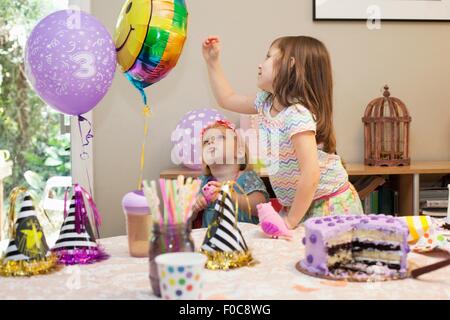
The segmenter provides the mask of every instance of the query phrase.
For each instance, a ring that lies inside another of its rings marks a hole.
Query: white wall
[[[263,59],[272,40],[281,35],[310,35],[318,38],[326,44],[331,54],[334,70],[335,94],[335,123],[339,152],[347,162],[363,162],[363,128],[361,119],[366,105],[372,99],[381,95],[381,89],[386,82],[391,88],[391,93],[405,102],[412,116],[411,147],[413,160],[450,160],[450,65],[449,61],[450,45],[449,39],[450,23],[383,22],[381,30],[368,31],[365,22],[312,22],[312,0],[281,0],[277,1],[255,0],[187,0],[189,12],[189,36],[182,56],[178,65],[167,78],[146,90],[153,110],[147,142],[145,178],[156,179],[162,169],[173,167],[170,161],[170,134],[180,118],[188,111],[196,108],[216,106],[209,88],[206,71],[201,55],[201,42],[208,34],[219,34],[223,42],[223,63],[227,74],[234,87],[244,93],[256,92],[255,83],[258,63]],[[118,71],[111,89],[105,98],[94,111],[95,132],[94,155],[95,189],[96,201],[104,217],[102,237],[125,234],[124,218],[121,209],[121,199],[125,193],[136,188],[139,171],[139,160],[143,131],[142,103],[139,94]],[[123,0],[93,0],[91,5],[92,13],[103,22],[112,34]],[[232,119],[238,121],[238,116],[225,113]]]

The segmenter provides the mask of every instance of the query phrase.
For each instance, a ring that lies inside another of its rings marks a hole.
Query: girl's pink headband
[[[224,119],[219,119],[221,120],[216,120],[213,122],[209,123],[202,129],[201,133],[201,137],[203,137],[204,133],[209,129],[217,125],[220,125],[232,130],[234,131],[232,132],[236,132],[236,128],[234,124],[233,123],[229,121]]]

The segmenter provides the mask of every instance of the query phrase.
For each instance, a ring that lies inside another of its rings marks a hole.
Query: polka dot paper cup
[[[205,255],[199,253],[187,252],[179,252],[175,253],[168,253],[157,256],[155,260],[157,265],[160,284],[161,295],[164,300],[198,300],[202,299],[202,294],[203,284],[202,279],[204,268],[207,258]]]

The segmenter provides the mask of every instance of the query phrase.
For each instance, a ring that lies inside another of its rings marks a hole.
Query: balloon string
[[[80,154],[80,159],[84,162],[84,166],[89,188],[90,193],[92,194],[92,189],[90,176],[88,171],[87,164],[85,160],[89,159],[89,154],[86,150],[86,147],[89,145],[90,141],[88,141],[94,137],[92,133],[92,126],[91,122],[84,117],[80,115],[78,117],[78,125],[79,131],[82,147],[82,151]],[[87,122],[89,126],[89,127],[88,131],[84,137],[82,127],[82,122]]]
[[[84,147],[88,146],[90,142],[89,143],[89,139],[91,139],[94,137],[92,133],[92,126],[91,122],[84,117],[80,115],[78,117],[78,123],[80,134],[80,135],[82,138],[82,143],[83,149],[84,151]],[[85,137],[84,138],[85,142],[83,141],[83,137],[81,125],[82,122],[87,122],[89,126],[89,129]]]
[[[141,95],[144,105],[148,106],[146,105],[148,105],[147,102],[147,97],[145,92],[143,88],[139,87],[136,89],[138,89]]]
[[[142,186],[143,174],[145,162],[145,151],[146,139],[148,132],[148,122],[151,113],[150,111],[150,107],[146,104],[143,110],[144,120],[144,133],[143,140],[141,148],[140,167],[140,172],[138,184],[138,190],[142,190]]]
[[[92,133],[92,124],[89,120],[84,117],[80,115],[78,115],[78,125],[82,147],[82,151],[80,154],[80,158],[84,163],[84,167],[88,185],[90,195],[94,194],[93,193],[92,189],[93,190],[90,176],[86,160],[89,159],[89,154],[86,150],[86,148],[89,144],[91,139],[93,139],[94,135]],[[89,126],[88,132],[87,132],[85,136],[83,136],[82,123],[83,122],[87,122]],[[93,209],[91,205],[90,207],[91,215],[95,215],[96,214]],[[100,237],[99,230],[96,224],[97,234],[100,239]]]

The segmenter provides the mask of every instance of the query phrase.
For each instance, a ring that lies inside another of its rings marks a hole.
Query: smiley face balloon
[[[117,22],[114,38],[118,63],[128,79],[141,93],[145,104],[147,104],[145,93],[143,89],[163,79],[175,66],[181,54],[186,38],[188,13],[184,0],[127,0],[124,5]]]

